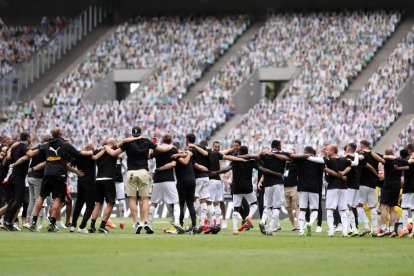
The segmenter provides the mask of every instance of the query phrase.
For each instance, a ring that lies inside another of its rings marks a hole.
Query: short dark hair
[[[360,142],[360,144],[361,144],[367,147],[368,148],[369,148],[371,144],[368,140],[364,139],[363,138]]]
[[[205,148],[208,147],[208,142],[206,140],[202,140],[200,143],[201,146]]]
[[[163,143],[167,144],[171,144],[172,140],[172,138],[170,134],[165,134],[162,139]]]
[[[404,149],[400,150],[400,157],[404,159],[408,157],[409,157],[409,153],[407,149]]]
[[[281,145],[281,141],[280,140],[276,140],[276,139],[271,142],[271,147],[273,148],[280,149]]]
[[[181,149],[181,146],[179,142],[174,142],[173,145],[176,149]]]
[[[350,143],[347,145],[351,148],[353,148],[351,149],[355,152],[357,149],[357,145],[354,143]]]
[[[406,147],[406,149],[410,152],[414,152],[414,145],[412,144],[408,144]]]
[[[307,153],[311,154],[315,154],[315,151],[312,146],[307,146],[304,148],[304,152]]]
[[[248,148],[245,146],[241,146],[239,152],[239,154],[243,155],[244,154],[248,154]]]
[[[29,139],[30,135],[30,133],[25,131],[23,132],[21,132],[20,135],[20,140],[23,141],[27,141]]]
[[[217,140],[213,142],[213,145],[218,143],[219,145],[220,143],[220,141],[217,141]]]
[[[240,139],[235,139],[234,142],[235,143],[239,144],[241,147],[242,143]]]
[[[196,139],[196,136],[192,133],[186,135],[186,140],[191,143],[195,143]]]

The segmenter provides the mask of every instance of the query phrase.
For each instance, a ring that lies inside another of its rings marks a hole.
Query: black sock
[[[100,228],[105,228],[106,224],[106,221],[101,221]]]
[[[37,224],[38,216],[33,216],[32,220],[32,224]]]
[[[96,219],[92,219],[91,222],[91,228],[95,228]]]
[[[50,218],[50,222],[52,225],[56,225],[56,218],[52,217]]]

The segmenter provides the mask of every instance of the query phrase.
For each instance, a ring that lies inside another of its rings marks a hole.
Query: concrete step
[[[224,66],[231,58],[234,55],[253,37],[264,23],[262,22],[255,22],[245,31],[230,48],[227,52],[222,55],[204,74],[201,79],[196,82],[184,96],[184,100],[192,101],[202,92],[205,87],[211,80],[215,75],[219,73]]]
[[[414,114],[403,114],[403,115],[399,117],[395,123],[390,127],[386,133],[379,141],[375,146],[374,149],[375,151],[380,153],[384,153],[385,149],[390,148],[395,141],[398,136],[408,125],[414,118]]]

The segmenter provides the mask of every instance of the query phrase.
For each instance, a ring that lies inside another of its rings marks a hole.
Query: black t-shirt
[[[360,181],[360,185],[365,186],[372,188],[375,188],[378,184],[379,179],[376,175],[367,168],[362,168],[361,171]],[[379,162],[372,157],[371,153],[363,152],[363,154],[365,162],[369,164],[378,172],[378,168]]]
[[[175,169],[177,180],[177,186],[182,187],[193,187],[196,185],[195,181],[195,177],[191,160],[189,161],[187,165],[182,164],[178,159],[176,160],[177,164],[175,168]]]
[[[15,148],[11,150],[12,163],[15,163],[17,160],[26,155],[26,154],[29,149],[27,144],[23,142],[19,142],[21,143]],[[28,171],[30,160],[28,160],[18,165],[13,168],[12,175],[25,176],[28,172]]]
[[[116,173],[115,180],[118,184],[119,183],[123,182],[122,167],[122,158],[118,157],[116,164],[116,168],[115,175]]]
[[[356,167],[352,167],[349,173],[346,175],[347,179],[347,188],[354,189],[358,190],[359,189],[361,173],[362,170],[366,164],[366,161],[364,160],[359,160],[358,166]],[[355,158],[356,157],[349,155],[347,155],[346,157],[351,163]]]
[[[208,153],[208,158],[209,162],[208,165],[208,169],[211,171],[216,171],[220,170],[220,160],[224,159],[223,158],[223,156],[221,153],[214,151],[209,150]],[[211,176],[209,177],[210,179],[221,180],[220,176],[218,175],[216,176]]]
[[[142,138],[122,145],[121,149],[127,153],[127,164],[128,170],[135,170],[144,169],[148,170],[148,165],[149,149],[154,149],[158,146],[146,138]]]
[[[32,168],[41,163],[45,161],[46,161],[46,155],[45,148],[45,144],[41,144],[43,145],[39,145],[37,148],[39,151],[39,153],[31,158],[30,168]],[[34,171],[32,171],[28,173],[28,177],[39,178],[43,178],[44,174],[44,168],[42,168],[42,169]]]
[[[409,166],[409,170],[405,171],[404,172],[404,182],[403,193],[414,193],[414,164],[408,164],[408,161],[407,164]]]
[[[348,167],[351,165],[351,161],[347,159],[342,157],[336,158],[330,158],[324,157],[325,163],[328,168],[333,170],[338,173],[339,171],[343,171]],[[337,177],[332,177],[332,175],[329,179],[328,184],[328,188],[326,189],[347,189],[347,182]]]
[[[152,156],[156,161],[156,168],[159,168],[173,161],[171,157],[174,154],[178,153],[177,149],[173,147],[172,149],[166,152],[153,152]],[[174,174],[174,169],[172,168],[168,170],[157,170],[154,174],[154,183],[170,182],[174,182],[175,181]]]
[[[396,160],[385,160],[384,169],[384,189],[389,190],[399,190],[401,187],[401,181],[402,171],[394,169],[394,165],[396,165],[400,167],[402,166],[402,160],[398,159],[394,159]]]
[[[198,150],[194,148],[189,148],[189,149],[192,153],[191,161],[194,165],[196,163],[205,167],[208,168],[208,162],[209,164],[208,156],[205,156],[198,152]],[[194,166],[194,170],[195,178],[201,178],[208,177],[208,174],[205,172],[197,170]]]
[[[306,192],[317,193],[321,192],[323,180],[323,176],[325,165],[320,163],[312,162],[306,159],[299,159],[294,161],[297,167],[298,183],[298,192]]]
[[[44,175],[58,175],[67,176],[67,168],[66,166],[70,159],[70,157],[76,158],[81,156],[81,153],[68,142],[60,138],[54,138],[45,145],[46,163]]]
[[[231,186],[233,194],[247,194],[253,192],[252,177],[253,173],[253,169],[258,169],[259,166],[255,160],[251,160],[244,162],[236,161],[232,162],[232,166],[233,180]]]
[[[292,163],[288,162],[290,163],[286,163],[285,172],[285,176],[287,173],[287,176],[283,178],[285,187],[296,187],[298,184],[298,169],[296,163]]]
[[[111,155],[106,152],[97,160],[97,164],[98,172],[96,177],[97,181],[100,178],[109,178],[115,180],[116,174],[116,164],[118,157],[111,156]],[[100,152],[100,150],[96,150],[95,149],[94,154],[95,155]]]
[[[84,173],[84,176],[80,177],[78,177],[78,182],[87,182],[91,183],[95,181],[96,173],[96,161],[92,159],[92,156],[80,156],[74,160],[73,165],[75,166]]]
[[[265,154],[261,154],[260,157],[261,162],[262,160],[263,167],[273,171],[276,172],[280,173],[283,175],[286,163],[286,161],[281,160],[273,156]],[[276,176],[272,175],[266,175],[265,173],[264,178],[264,186],[266,187],[270,187],[279,184],[283,185],[283,178],[281,177]],[[276,153],[286,155],[287,153],[282,152],[278,152]]]

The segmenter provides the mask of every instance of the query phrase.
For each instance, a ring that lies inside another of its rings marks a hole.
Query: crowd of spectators
[[[414,120],[412,120],[404,130],[399,134],[394,143],[392,146],[393,151],[398,154],[398,151],[410,144],[414,144]]]

